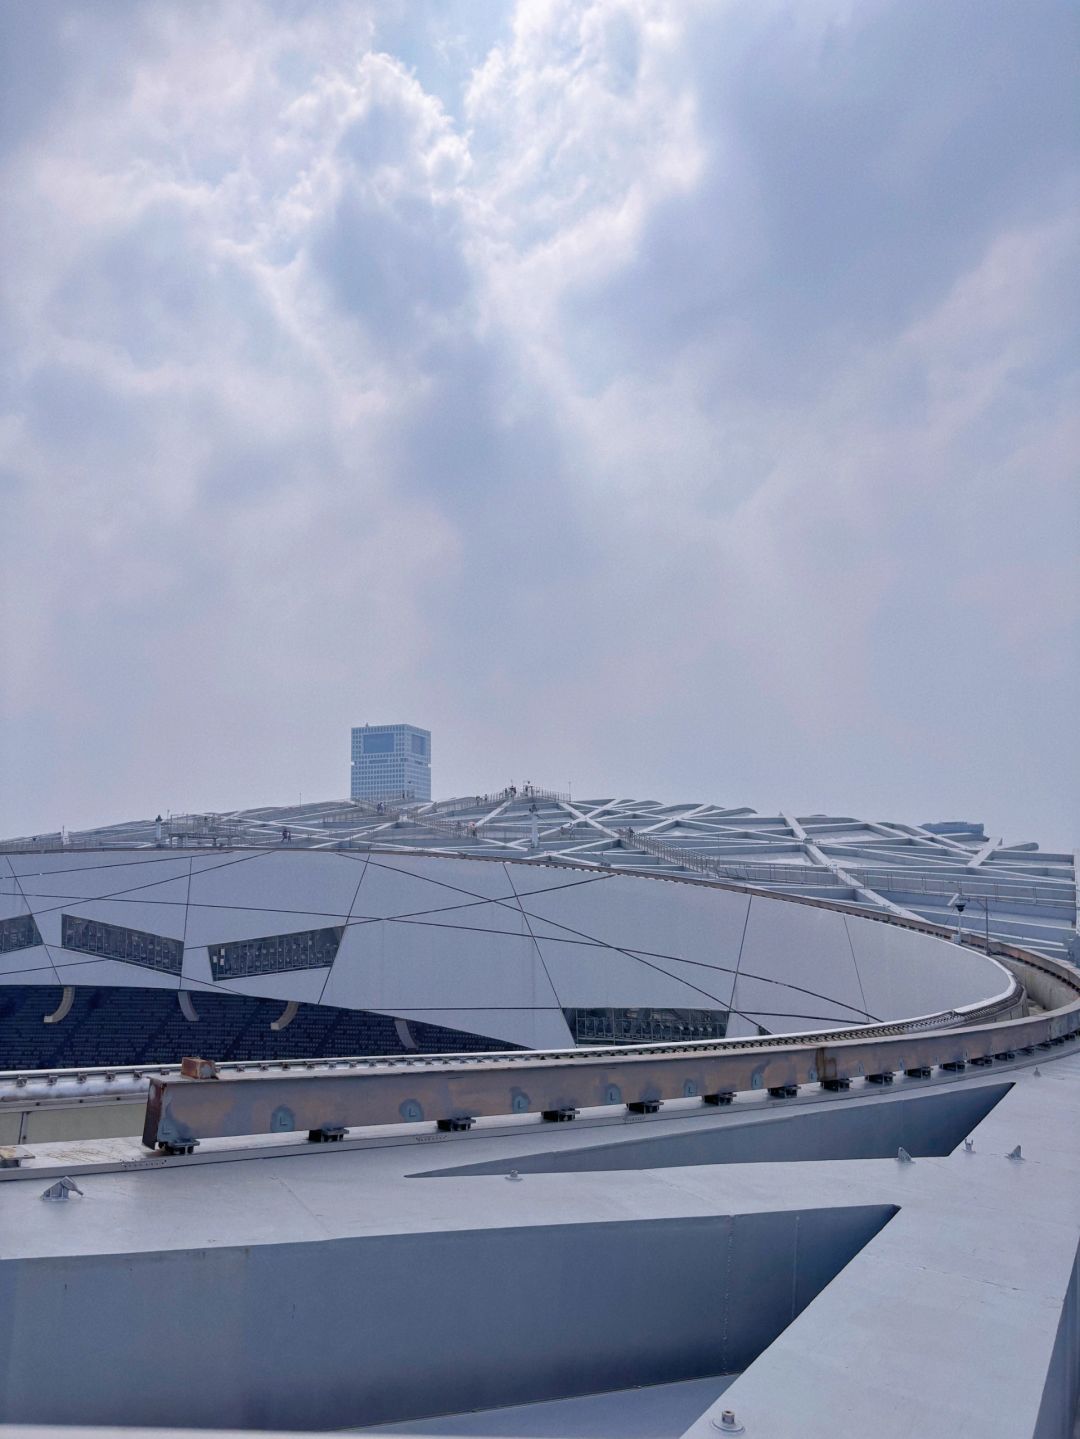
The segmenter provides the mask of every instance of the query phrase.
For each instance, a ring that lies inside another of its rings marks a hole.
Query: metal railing
[[[565,1051],[481,1051],[461,1053],[222,1061],[214,1065],[220,1078],[286,1075],[308,1076],[370,1071],[410,1071],[419,1066],[484,1066],[496,1061],[511,1066],[571,1055],[622,1058],[639,1052],[708,1047],[721,1053],[789,1046],[794,1042],[790,1036],[771,1035],[740,1039],[679,1040],[592,1044]],[[0,1071],[0,1113],[22,1107],[67,1107],[73,1099],[81,1104],[128,1098],[135,1103],[147,1093],[152,1081],[181,1078],[181,1063],[42,1070]],[[913,1035],[1007,1017],[1024,1003],[1024,988],[1018,984],[1006,995],[965,1011],[952,1009],[913,1019],[889,1021],[798,1035],[798,1043]]]
[[[925,894],[948,899],[960,890],[969,898],[995,900],[1002,904],[1075,905],[1075,891],[1071,884],[1040,884],[1002,878],[988,878],[968,869],[953,877],[940,877],[913,870],[887,870],[861,864],[838,861],[839,867],[862,887],[884,894],[895,893]],[[755,884],[852,888],[829,867],[818,864],[790,864],[750,861],[724,861],[697,850],[624,829],[617,832],[622,843],[672,865],[705,875]]]
[[[763,862],[727,862],[718,860],[698,850],[687,849],[629,829],[617,831],[622,844],[670,864],[708,877],[754,884],[779,885],[823,886],[850,889],[832,870],[815,865],[791,865]]]
[[[507,796],[506,791],[495,793],[484,793],[454,797],[434,802],[427,812],[444,816],[492,808],[505,802]]]
[[[321,819],[317,822],[321,828],[329,830],[354,830],[372,822],[383,824],[410,816],[415,809],[426,802],[419,800],[399,799],[378,801],[353,801],[351,810],[345,808]]]
[[[1043,884],[1005,878],[991,878],[980,875],[978,870],[966,870],[952,877],[930,875],[924,871],[884,870],[860,864],[842,863],[841,867],[867,887],[880,892],[908,893],[950,897],[962,890],[965,897],[978,899],[985,898],[1005,904],[1022,902],[1037,905],[1075,903],[1075,888],[1071,883]]]
[[[1019,950],[1012,953],[1020,966],[1044,974],[1050,965],[1071,1001],[1046,1014],[985,1023],[971,1010],[962,1028],[918,1030],[913,1023],[740,1041],[701,1041],[473,1056],[426,1056],[388,1062],[374,1059],[342,1073],[228,1075],[218,1070],[215,1078],[151,1077],[143,1133],[146,1148],[187,1153],[201,1140],[280,1133],[284,1125],[313,1139],[340,1138],[348,1128],[435,1121],[444,1129],[467,1128],[477,1118],[566,1113],[580,1109],[615,1105],[649,1113],[668,1100],[726,1100],[739,1091],[765,1090],[789,1096],[805,1083],[844,1087],[853,1080],[890,1078],[897,1070],[921,1079],[937,1066],[958,1073],[969,1063],[990,1064],[1066,1043],[1080,1034],[1080,981],[1054,962]],[[1014,1008],[1015,996],[1002,996],[998,1004]]]
[[[171,816],[159,826],[163,843],[171,845],[177,842],[182,846],[193,844],[201,845],[218,841],[235,843],[243,831],[243,826],[239,820],[212,813]]]

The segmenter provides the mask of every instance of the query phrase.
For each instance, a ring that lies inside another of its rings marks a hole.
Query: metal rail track
[[[834,1031],[801,1037],[545,1052],[371,1060],[337,1073],[222,1074],[214,1078],[151,1078],[142,1144],[170,1152],[188,1152],[202,1139],[305,1131],[312,1140],[336,1139],[353,1127],[434,1121],[443,1129],[467,1129],[476,1118],[540,1113],[546,1119],[570,1119],[579,1109],[616,1105],[641,1113],[653,1112],[668,1100],[700,1097],[704,1102],[723,1103],[739,1091],[765,1090],[786,1097],[808,1083],[842,1088],[858,1077],[887,1083],[897,1071],[924,1078],[936,1067],[954,1072],[1065,1044],[1080,1033],[1080,976],[1067,965],[1011,946],[999,945],[995,949],[1041,1001],[1049,998],[1053,1007],[1036,1016],[967,1024],[954,1029],[918,1032],[894,1026],[899,1032]]]
[[[489,1065],[520,1066],[557,1058],[576,1063],[643,1052],[662,1055],[788,1047],[793,1041],[789,1034],[747,1038],[674,1042],[666,1041],[629,1045],[592,1045],[562,1050],[507,1050],[454,1053],[222,1061],[215,1064],[219,1078],[244,1075],[329,1074],[347,1070],[403,1071],[450,1064],[464,1068]],[[135,1100],[147,1092],[152,1081],[182,1077],[182,1065],[180,1063],[0,1071],[0,1114],[6,1106],[33,1107],[122,1099]],[[911,1019],[799,1033],[798,1040],[806,1045],[872,1036],[891,1037],[1008,1017],[1025,1001],[1024,987],[1016,982],[1012,989],[998,999],[963,1010],[953,1009]]]

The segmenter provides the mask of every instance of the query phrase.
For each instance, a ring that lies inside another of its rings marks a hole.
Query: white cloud
[[[656,0],[520,0],[497,35],[467,8],[441,20],[422,9],[290,4],[35,7],[21,0],[13,63],[54,77],[47,101],[23,81],[10,83],[0,315],[12,377],[0,414],[0,501],[6,521],[2,632],[5,831],[104,819],[125,810],[248,802],[344,786],[344,728],[360,719],[412,717],[437,729],[440,789],[488,786],[516,773],[744,802],[885,810],[917,819],[952,805],[1065,840],[1069,789],[1061,777],[1075,706],[1075,356],[1068,351],[1077,224],[1059,19],[1050,0],[1018,53],[1013,19],[1000,13],[968,36],[947,8],[917,3],[672,5]],[[1016,695],[1038,691],[1039,736]]]

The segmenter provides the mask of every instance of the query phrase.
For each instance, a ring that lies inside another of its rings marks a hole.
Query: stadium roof
[[[1031,1013],[943,1029],[895,1025],[890,1033],[763,1035],[627,1049],[374,1057],[222,1068],[195,1057],[151,1077],[141,1137],[19,1141],[0,1149],[0,1292],[9,1297],[0,1354],[0,1423],[314,1430],[532,1439],[537,1435],[706,1439],[717,1434],[866,1436],[1072,1434],[1076,1417],[1075,1310],[1080,1209],[1080,977],[1066,965],[1007,945],[998,952],[1030,997]],[[535,791],[378,813],[345,803],[165,819],[9,844],[11,875],[127,866],[264,871],[383,869],[377,853],[332,855],[333,849],[403,852],[387,868],[510,869],[591,893],[649,888],[697,907],[707,897],[796,913],[817,926],[828,905],[786,905],[718,886],[530,869],[533,858],[741,881],[896,910],[947,907],[961,886],[976,919],[1051,933],[1047,913],[1076,909],[1072,858],[994,844],[975,825],[905,826],[616,800],[581,802]],[[516,856],[516,866],[429,859],[430,851]],[[807,926],[782,951],[801,968],[815,961]],[[911,937],[909,924],[852,922],[887,939]],[[913,956],[907,944],[886,947],[890,976]],[[83,1116],[91,1073],[68,1072]],[[238,865],[205,852],[225,846],[260,862]],[[165,1302],[173,1324],[147,1323]],[[63,1314],[64,1343],[49,1343]]]
[[[751,809],[697,801],[669,803],[618,796],[583,799],[529,785],[426,803],[388,801],[382,806],[345,800],[135,820],[91,830],[24,837],[0,844],[3,850],[168,846],[174,848],[293,846],[312,848],[378,848],[571,860],[598,866],[730,880],[961,925],[968,930],[1027,945],[1076,960],[1077,888],[1075,855],[1041,851],[1036,843],[1012,843],[985,833],[983,824],[962,820],[909,823],[827,815],[759,814]],[[959,893],[966,903],[960,917],[951,902]]]

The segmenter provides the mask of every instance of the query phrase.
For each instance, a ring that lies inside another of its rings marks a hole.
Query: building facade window
[[[375,801],[412,800],[426,801],[431,799],[430,732],[408,725],[358,726],[351,732],[351,797],[355,800]]]
[[[28,914],[7,919],[0,920],[0,953],[6,953],[42,945],[43,941],[33,916]]]
[[[723,1010],[637,1007],[633,1008],[590,1007],[563,1009],[572,1036],[577,1044],[642,1043],[717,1039],[725,1037],[730,1012]]]
[[[62,942],[64,948],[104,958],[114,959],[171,974],[179,975],[182,970],[184,946],[180,940],[70,915],[62,914]]]
[[[212,945],[208,948],[212,977],[217,980],[313,968],[329,967],[335,959],[344,930],[344,925],[314,930]]]

